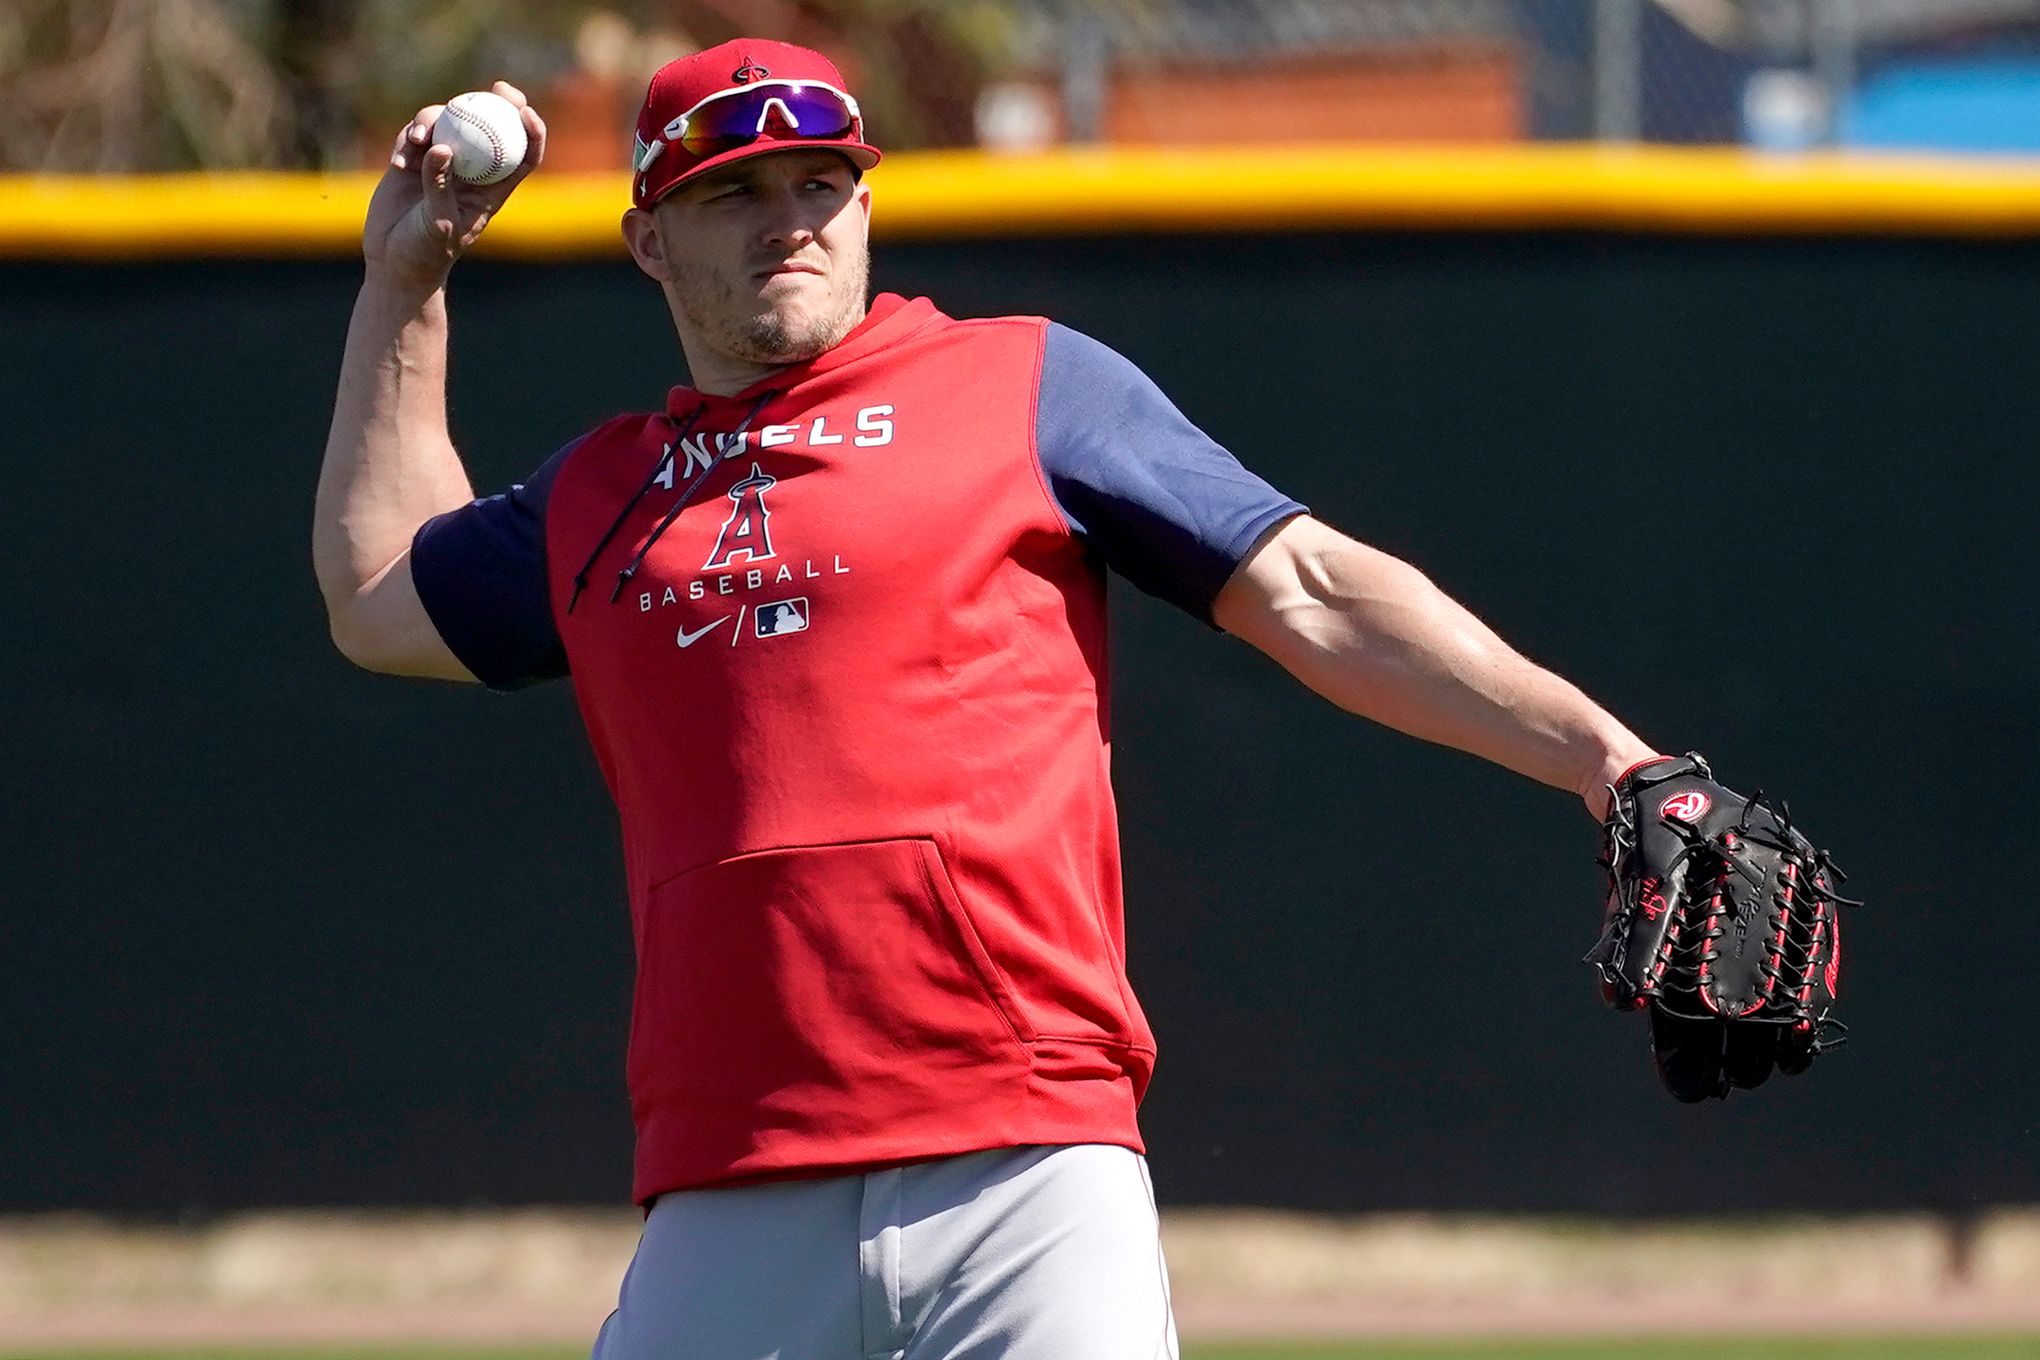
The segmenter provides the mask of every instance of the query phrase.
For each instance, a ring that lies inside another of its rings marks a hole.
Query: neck
[[[793,365],[759,363],[724,354],[697,343],[691,343],[683,336],[682,345],[692,386],[704,395],[732,396]]]
[[[706,395],[731,396],[807,359],[776,363],[764,362],[735,355],[710,343],[683,319],[675,307],[676,329],[694,389]],[[864,320],[868,309],[860,306],[845,329],[845,334]]]

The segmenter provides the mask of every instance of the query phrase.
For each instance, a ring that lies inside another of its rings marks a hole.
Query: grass
[[[2040,1355],[2040,1337],[1834,1338],[1763,1338],[1737,1341],[1657,1340],[1406,1342],[1274,1342],[1185,1346],[1183,1360],[1640,1360],[2031,1360]],[[184,1347],[13,1350],[0,1341],[0,1360],[585,1360],[586,1348],[377,1347]]]

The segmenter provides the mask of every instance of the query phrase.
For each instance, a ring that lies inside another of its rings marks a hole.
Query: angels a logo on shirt
[[[777,479],[765,474],[755,461],[750,473],[731,487],[727,494],[734,503],[732,511],[720,530],[715,547],[701,569],[712,570],[725,567],[740,559],[755,562],[775,557],[769,534],[770,511],[765,502],[765,493],[776,485]]]

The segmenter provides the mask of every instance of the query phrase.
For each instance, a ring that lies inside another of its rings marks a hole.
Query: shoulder
[[[916,339],[932,343],[948,353],[960,348],[987,345],[1022,348],[1039,353],[1046,332],[1057,324],[1045,317],[1029,315],[954,318],[939,313],[937,322],[925,328]]]
[[[1048,321],[1042,326],[1044,380],[1070,381],[1085,386],[1121,390],[1131,387],[1152,388],[1153,382],[1138,365],[1108,345],[1085,333],[1058,322]]]
[[[597,497],[610,495],[608,484],[619,475],[644,475],[637,453],[666,439],[672,427],[660,412],[633,412],[617,415],[593,427],[557,451],[530,481],[549,502],[557,488],[571,495],[575,490],[592,487]]]
[[[635,447],[647,431],[666,428],[667,422],[662,413],[645,411],[619,414],[593,427],[560,449],[547,464],[555,477],[570,463],[581,457],[597,457],[620,448]]]
[[[1032,408],[1041,370],[1045,334],[1054,324],[1045,317],[1025,315],[955,318],[938,313],[933,321],[888,347],[862,375],[868,379],[902,380],[931,385],[935,391],[985,401],[995,392],[1008,395],[1025,409]]]
[[[988,317],[960,318],[943,318],[951,330],[982,330],[1036,331],[1058,324],[1046,317],[1016,314]]]
[[[988,317],[959,318],[941,317],[939,326],[929,328],[946,347],[974,336],[1024,346],[1034,359],[1035,375],[1047,397],[1052,386],[1055,406],[1072,395],[1103,391],[1124,395],[1131,390],[1154,392],[1154,384],[1138,366],[1108,345],[1079,330],[1042,315],[1016,314]]]
[[[1180,411],[1149,375],[1135,363],[1105,343],[1061,323],[1047,321],[1041,328],[1037,414],[1038,428],[1045,444],[1070,439],[1091,443],[1104,430],[1138,428],[1151,434],[1157,428],[1173,429],[1184,422]]]

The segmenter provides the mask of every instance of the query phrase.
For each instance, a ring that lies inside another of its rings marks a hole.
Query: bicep
[[[365,669],[392,675],[474,682],[478,679],[454,654],[441,635],[421,600],[412,571],[411,552],[408,548],[361,587],[345,607],[332,615],[332,630],[335,643],[350,660]]]
[[[568,674],[568,663],[551,608],[546,543],[546,519],[552,481],[574,444],[550,458],[527,482],[427,520],[415,533],[408,552],[390,565],[375,607],[379,635],[395,649],[391,665],[376,667],[402,674],[478,680],[494,689],[512,689]]]

